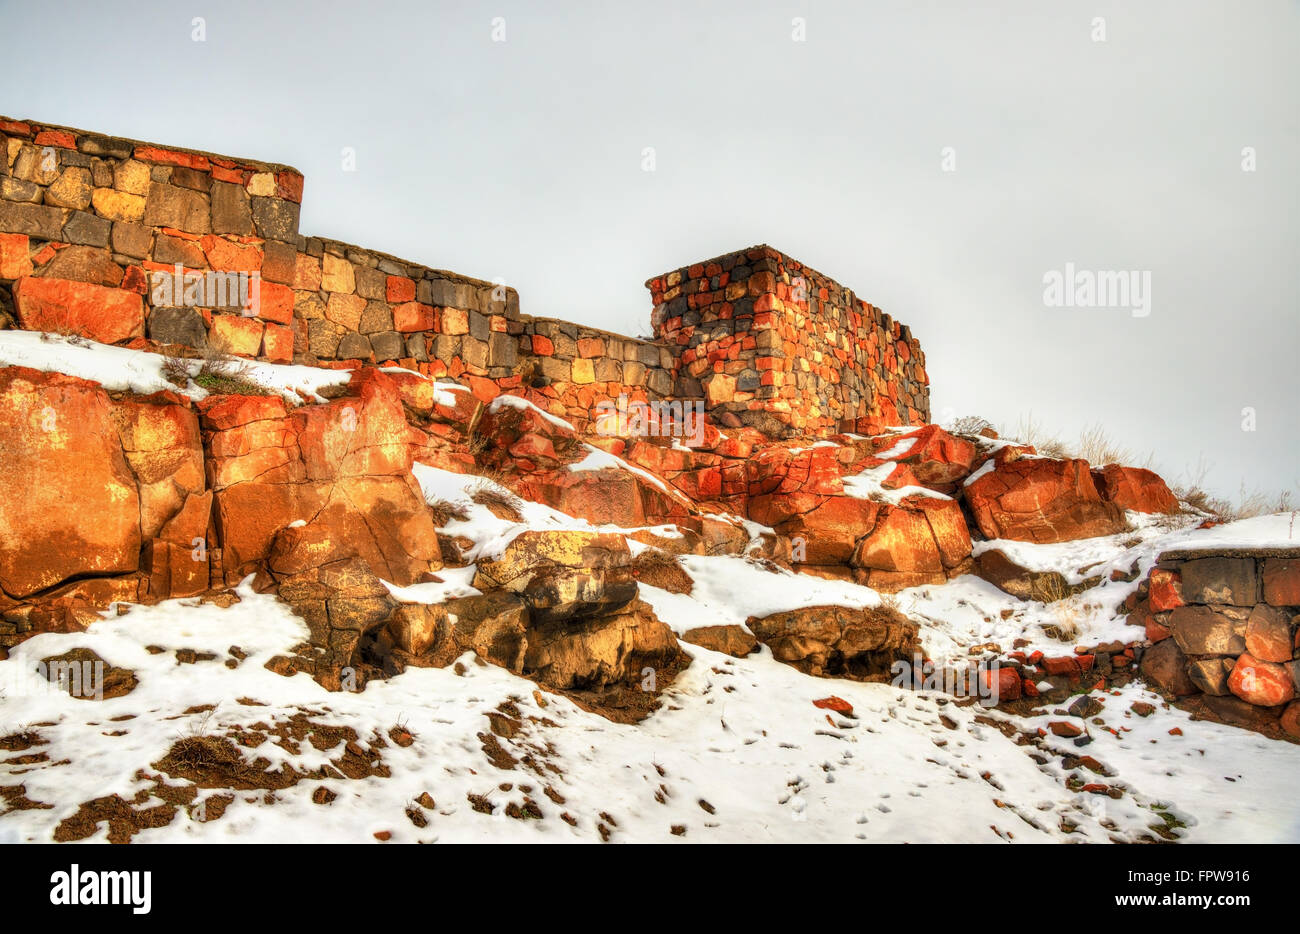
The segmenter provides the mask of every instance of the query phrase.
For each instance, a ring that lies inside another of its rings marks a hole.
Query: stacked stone
[[[1167,695],[1185,698],[1209,717],[1242,726],[1300,736],[1300,631],[1300,550],[1238,549],[1217,553],[1198,551],[1164,553],[1135,597],[1129,621],[1144,625],[1151,644],[1142,658],[1142,672]]]
[[[678,396],[706,398],[710,411],[722,420],[764,426],[763,412],[807,434],[829,434],[846,430],[872,434],[887,426],[923,424],[929,417],[928,378],[919,344],[906,328],[831,279],[768,246],[762,245],[669,272],[647,282],[655,307],[653,321],[658,335],[679,350]]]
[[[303,176],[290,167],[183,150],[166,149],[134,141],[0,117],[0,281],[9,286],[16,317],[23,327],[80,333],[103,342],[142,346],[178,343],[282,361],[292,358],[293,283]],[[173,274],[178,263],[183,272],[258,272],[261,277],[260,305],[255,316],[242,313],[237,290],[219,307],[193,307],[174,295],[154,295],[152,274]]]
[[[519,339],[523,332],[517,291],[507,287],[416,264],[340,242],[307,237],[297,258],[294,311],[301,326],[296,355],[302,362],[325,365],[398,364],[430,376],[462,379],[482,398],[491,398],[499,389],[519,385],[516,370]]]
[[[668,347],[554,319],[525,317],[519,352],[525,359],[523,377],[536,402],[554,414],[567,419],[579,427],[587,424],[598,404],[625,396],[629,402],[666,399],[672,395],[675,360]]]
[[[929,415],[923,355],[908,330],[836,283],[766,245],[734,253],[650,280],[658,339],[650,343],[566,322],[520,317],[518,293],[507,287],[412,263],[345,243],[298,234],[303,176],[286,166],[176,149],[0,117],[0,324],[83,335],[102,342],[156,350],[175,345],[265,360],[341,367],[390,363],[466,383],[484,401],[504,391],[524,391],[556,414],[585,425],[600,402],[626,396],[630,400],[705,400],[719,423],[773,429],[771,418],[803,433],[877,432],[885,426],[923,422]],[[245,308],[238,288],[221,297],[162,294],[154,286],[177,272],[257,278],[257,304]]]

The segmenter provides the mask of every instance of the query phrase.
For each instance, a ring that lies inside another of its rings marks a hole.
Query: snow
[[[922,496],[935,499],[950,499],[952,498],[930,489],[914,485],[907,485],[892,489],[884,488],[883,483],[897,467],[894,463],[887,463],[872,468],[868,468],[857,474],[843,477],[842,482],[844,493],[850,497],[894,504],[901,503],[903,499],[909,496]]]
[[[969,486],[983,476],[991,472],[995,469],[996,465],[994,460],[991,458],[963,480],[963,487]]]
[[[162,376],[164,357],[156,353],[100,344],[83,338],[70,338],[30,331],[0,330],[0,366],[22,366],[49,372],[59,372],[100,383],[108,390],[148,394],[168,390],[198,401],[206,397],[209,392],[192,382],[182,390]],[[319,391],[327,387],[346,385],[350,379],[349,371],[241,360],[243,378],[277,392],[294,404],[302,402],[299,392],[319,402],[326,401]],[[191,376],[197,375],[201,361],[188,361]]]
[[[135,608],[74,635],[42,634],[17,646],[5,666],[13,682],[4,699],[5,723],[37,730],[44,762],[0,767],[46,810],[12,810],[0,816],[0,841],[42,841],[84,801],[115,793],[128,800],[152,785],[140,778],[183,736],[216,736],[305,713],[317,724],[353,727],[364,745],[401,724],[415,737],[405,749],[388,741],[379,751],[390,776],[305,780],[273,794],[240,791],[219,819],[182,808],[166,826],[141,830],[134,842],[375,842],[374,833],[387,831],[395,842],[596,842],[603,822],[615,842],[1024,842],[1134,840],[1159,821],[1159,808],[1186,824],[1179,832],[1190,842],[1300,842],[1292,789],[1300,748],[1166,710],[1146,720],[1124,715],[1132,699],[1157,700],[1134,687],[1105,698],[1104,720],[1124,732],[1118,738],[1090,726],[1095,742],[1085,750],[1118,774],[1097,779],[1126,789],[1120,800],[1069,791],[1060,756],[1081,754],[1070,742],[1048,738],[1053,757],[1044,765],[975,715],[1011,721],[1005,714],[957,706],[941,696],[875,684],[813,679],[775,661],[766,650],[741,661],[689,645],[694,661],[665,692],[661,709],[639,725],[614,724],[503,670],[463,657],[459,668],[409,670],[358,692],[328,692],[300,673],[289,679],[265,670],[263,662],[306,637],[306,628],[286,607],[243,586],[240,603],[227,609],[185,600]],[[76,646],[90,647],[111,663],[135,669],[140,684],[125,697],[91,702],[50,691],[33,669],[35,660]],[[502,769],[487,759],[477,735],[490,729],[486,714],[508,699],[520,710],[524,730],[501,745],[518,758],[527,751],[559,770]],[[319,750],[303,741],[296,753],[266,741],[242,755],[306,771],[341,756],[342,746]],[[525,784],[542,818],[522,821],[505,816],[505,804],[523,801]],[[854,706],[853,719],[817,708],[811,702],[834,692]],[[182,647],[218,653],[216,660],[179,666],[173,652]],[[222,664],[232,644],[251,654],[235,668]],[[311,794],[322,785],[339,796],[329,805],[313,804]],[[474,811],[469,794],[485,796],[495,813]],[[428,820],[420,829],[404,815],[413,806]],[[425,791],[436,801],[432,811],[413,803]],[[541,793],[548,785],[565,803]],[[202,788],[201,800],[222,793]],[[1067,836],[1062,819],[1079,828]],[[1023,731],[1038,722],[1013,721]],[[91,840],[106,840],[106,824]],[[215,710],[184,713],[210,703]]]
[[[441,582],[428,582],[402,586],[382,581],[394,599],[404,603],[437,604],[456,598],[478,595],[482,592],[472,586],[476,568],[473,564],[462,568],[444,568],[436,574]]]
[[[511,395],[498,395],[489,405],[489,412],[496,413],[503,408],[508,407],[524,411],[531,410],[556,427],[569,432],[574,432],[574,428],[571,423],[549,413],[522,397]]]

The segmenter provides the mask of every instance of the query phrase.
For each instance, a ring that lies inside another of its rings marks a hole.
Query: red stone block
[[[1042,665],[1049,675],[1067,676],[1073,679],[1081,677],[1081,670],[1078,660],[1072,657],[1047,657],[1042,660]]]
[[[61,279],[22,277],[14,284],[14,297],[20,322],[25,329],[78,334],[103,343],[115,343],[143,335],[143,302],[140,294],[132,291]]]
[[[433,307],[413,301],[408,301],[393,307],[394,329],[404,333],[433,330],[435,325],[435,313]]]
[[[386,301],[390,303],[395,304],[414,301],[416,292],[415,282],[409,278],[389,275],[386,281]]]
[[[1020,698],[1022,690],[1022,682],[1019,673],[1011,667],[999,666],[995,669],[988,668],[980,670],[980,675],[985,691],[989,693],[996,703],[1015,700]]]
[[[293,355],[293,333],[291,328],[275,324],[267,324],[263,337],[262,356],[269,361],[275,363],[288,363],[292,361]]]
[[[148,282],[142,267],[133,265],[126,267],[121,285],[123,289],[136,292],[142,295],[148,291]]]
[[[1300,559],[1290,558],[1267,558],[1264,562],[1262,572],[1263,593],[1265,602],[1273,606],[1300,606]]]
[[[303,193],[304,177],[296,171],[286,169],[276,173],[276,192],[278,197],[297,203],[301,203]]]
[[[1152,610],[1156,612],[1162,612],[1184,606],[1181,590],[1181,577],[1180,572],[1156,568],[1152,570],[1149,577],[1149,586],[1148,599]]]
[[[28,236],[23,234],[0,233],[0,279],[15,279],[30,275],[34,271],[30,255],[30,241]]]
[[[0,131],[13,136],[21,136],[26,137],[31,135],[31,126],[26,123],[15,121],[0,119]]]
[[[210,167],[208,157],[196,154],[174,151],[152,146],[140,146],[135,149],[134,157],[141,161],[174,165],[190,168],[201,171],[208,171]]]
[[[39,146],[52,146],[71,149],[76,149],[76,141],[72,133],[60,130],[45,130],[37,134],[34,143]]]
[[[262,250],[254,245],[243,245],[219,236],[209,234],[200,238],[200,244],[212,270],[236,272],[253,272],[261,270],[263,259]]]
[[[294,290],[286,285],[259,280],[258,285],[260,299],[257,313],[260,318],[286,325],[292,322],[295,297]]]
[[[542,335],[532,335],[532,350],[534,354],[541,356],[551,356],[554,352],[554,346],[552,342],[549,338]]]
[[[241,186],[246,185],[252,173],[250,171],[236,168],[228,168],[213,164],[211,170],[213,180],[223,182],[237,184]]]

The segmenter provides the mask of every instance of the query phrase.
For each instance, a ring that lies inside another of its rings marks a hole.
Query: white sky
[[[1026,415],[1067,438],[1094,421],[1176,482],[1204,459],[1215,491],[1235,495],[1240,485],[1300,493],[1300,424],[1295,386],[1300,336],[1300,185],[1300,2],[950,2],[360,3],[120,4],[74,9],[0,0],[6,55],[0,114],[290,164],[307,174],[301,229],[518,287],[522,310],[636,334],[649,327],[646,279],[667,269],[765,241],[837,279],[912,327],[927,354],[935,415],[976,413],[1008,426]],[[1066,266],[1151,272],[1151,311],[1044,307],[1042,276]],[[1240,170],[1244,146],[1256,148],[1257,172]],[[341,171],[342,147],[356,148],[356,172]],[[492,17],[505,17],[506,42],[492,42]],[[205,18],[206,42],[192,42],[192,17]],[[806,20],[806,42],[791,41],[793,18]],[[1257,431],[1242,431],[1243,407],[1255,409]],[[941,170],[943,147],[955,149],[956,171]],[[643,148],[654,147],[656,171],[642,172]],[[1093,42],[1094,17],[1104,17],[1106,42]]]

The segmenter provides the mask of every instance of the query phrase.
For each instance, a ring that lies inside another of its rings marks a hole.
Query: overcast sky
[[[1205,461],[1214,490],[1234,495],[1241,484],[1300,496],[1300,316],[1300,2],[942,2],[354,3],[41,4],[0,0],[6,45],[0,114],[294,165],[307,175],[301,229],[519,288],[522,310],[634,334],[648,329],[647,277],[691,262],[764,241],[836,279],[913,328],[927,355],[935,417],[974,413],[1008,426],[1027,415],[1067,439],[1094,421],[1177,483]],[[1149,310],[1045,306],[1044,275],[1074,269],[1150,273]],[[343,171],[343,148],[355,149],[355,171]],[[1256,170],[1243,172],[1243,148],[1253,148]],[[492,41],[495,17],[504,18],[505,41]],[[1245,408],[1254,410],[1255,431],[1242,430]],[[204,41],[194,41],[194,17],[203,17]]]

